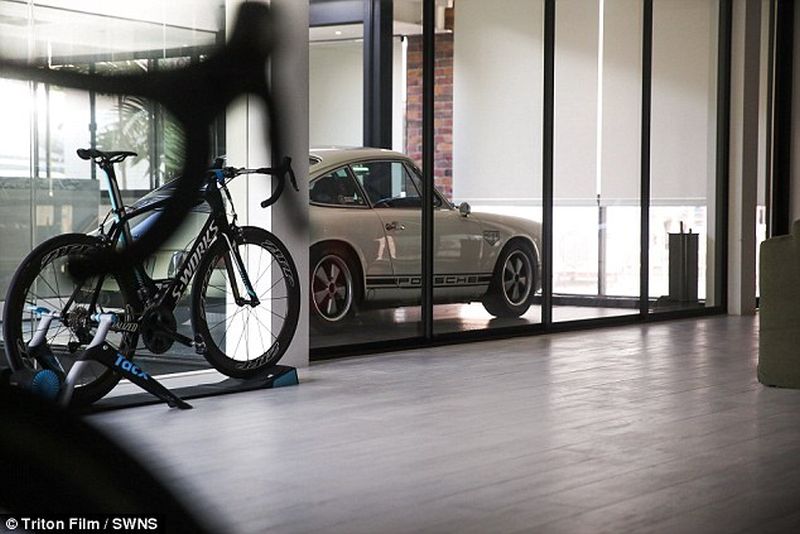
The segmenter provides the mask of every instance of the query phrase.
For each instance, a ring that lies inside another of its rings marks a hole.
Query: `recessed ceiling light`
[[[335,33],[335,35],[340,36],[338,35],[342,35],[343,32],[340,30],[336,30]]]

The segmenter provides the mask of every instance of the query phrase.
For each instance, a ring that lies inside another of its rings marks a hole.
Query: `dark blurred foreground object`
[[[285,155],[276,125],[280,106],[273,103],[267,80],[267,63],[273,48],[270,38],[274,32],[275,9],[258,2],[242,4],[238,12],[233,32],[228,43],[206,61],[180,69],[139,74],[105,75],[52,70],[14,61],[0,61],[0,77],[35,81],[109,94],[126,94],[144,97],[160,102],[185,129],[187,148],[183,170],[171,197],[153,225],[136,241],[123,249],[95,251],[90,257],[76,258],[70,265],[71,272],[79,279],[107,272],[117,272],[128,265],[141,263],[158,249],[178,227],[195,202],[209,161],[209,126],[237,96],[250,94],[263,99],[268,117],[265,138],[269,140],[274,168],[278,168]],[[304,224],[299,215],[296,224]]]
[[[53,404],[0,382],[0,510],[6,513],[121,514],[149,515],[160,518],[161,532],[195,533],[200,534],[221,531],[202,524],[184,505],[135,459],[100,432],[70,413],[57,409]]]

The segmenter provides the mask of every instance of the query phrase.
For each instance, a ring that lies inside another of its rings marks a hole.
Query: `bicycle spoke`
[[[214,328],[228,320],[227,316],[220,321],[214,324],[214,326],[209,328],[209,331]],[[245,309],[241,308],[235,312],[230,318],[231,320],[239,314]]]
[[[272,337],[277,337],[272,332],[271,328],[270,328],[266,325],[258,318],[257,314],[254,314],[257,322],[262,326],[269,332]]]

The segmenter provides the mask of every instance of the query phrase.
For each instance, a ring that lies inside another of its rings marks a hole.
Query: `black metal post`
[[[89,94],[90,118],[89,126],[90,138],[90,148],[96,149],[97,137],[96,106],[96,92],[90,89]],[[90,165],[91,173],[91,180],[97,180],[96,171],[96,165]],[[94,75],[96,70],[95,65],[90,63],[89,68],[90,74]]]
[[[653,0],[643,0],[642,82],[641,123],[641,196],[640,247],[640,315],[645,318],[649,312],[649,229],[651,170],[651,122],[652,100],[652,46],[653,24]]]
[[[597,197],[598,217],[598,273],[597,296],[604,296],[606,293],[606,277],[607,235],[607,207],[602,205],[601,201],[601,197],[598,193]]]
[[[31,82],[31,89],[34,100],[34,104],[32,107],[32,146],[33,158],[32,175],[34,179],[39,178],[40,170],[40,154],[39,123],[38,92],[39,82]],[[33,188],[35,191],[35,180]]]
[[[160,162],[164,154],[163,147],[163,143],[160,143],[160,137],[161,123],[160,119],[161,111],[161,107],[156,101],[148,100],[147,105],[150,118],[149,123],[150,137],[148,158],[150,173],[150,189],[154,189],[160,185],[159,180]],[[158,71],[158,59],[150,59],[147,63],[148,72]]]
[[[790,198],[792,135],[793,52],[794,44],[794,0],[778,0],[776,8],[775,65],[774,109],[773,113],[774,125],[771,209],[770,215],[772,235],[784,235],[789,233],[790,223]]]
[[[726,309],[727,303],[728,219],[729,173],[730,117],[732,30],[732,0],[721,0],[719,7],[717,107],[716,177],[715,250],[716,263],[714,267],[716,304]]]
[[[365,146],[384,148],[392,148],[392,69],[393,0],[364,0],[364,39],[363,43],[364,69],[363,83],[364,87],[363,138]]]
[[[542,309],[541,314],[543,327],[548,328],[552,325],[552,313],[553,263],[552,259],[553,245],[553,169],[554,147],[554,85],[555,27],[556,5],[555,0],[545,0],[544,23],[543,124],[543,167],[542,171],[543,193],[542,280]]]
[[[422,222],[422,300],[422,312],[423,334],[426,339],[431,339],[433,335],[433,278],[434,274],[433,223],[433,196],[435,148],[434,141],[434,116],[435,48],[435,33],[436,5],[435,0],[423,0],[423,78],[422,143],[423,199]]]
[[[44,97],[45,107],[44,111],[45,121],[45,130],[44,134],[45,140],[45,145],[44,149],[45,155],[45,177],[49,179],[51,176],[52,171],[51,166],[52,157],[51,150],[51,111],[50,88],[50,84],[44,84]]]
[[[774,90],[774,69],[775,47],[775,24],[776,0],[770,0],[769,5],[768,40],[767,79],[766,125],[765,140],[766,147],[765,170],[765,195],[764,199],[766,212],[766,237],[772,236],[772,223],[769,215],[772,213],[771,203],[772,179],[773,137],[773,131],[774,119],[773,112]]]

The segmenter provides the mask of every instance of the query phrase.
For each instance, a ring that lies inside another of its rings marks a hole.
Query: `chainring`
[[[174,339],[164,333],[164,330],[169,330],[173,332],[177,331],[177,323],[172,311],[163,306],[154,305],[146,309],[142,315],[139,328],[139,332],[146,348],[154,354],[161,354],[170,349],[174,342]]]

